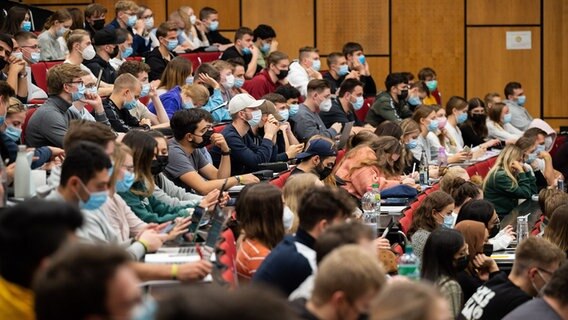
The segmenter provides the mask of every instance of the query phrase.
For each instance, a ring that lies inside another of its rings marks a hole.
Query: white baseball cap
[[[228,105],[228,110],[231,115],[243,110],[246,108],[256,108],[263,104],[265,99],[257,100],[248,93],[242,93],[234,96],[230,101]]]

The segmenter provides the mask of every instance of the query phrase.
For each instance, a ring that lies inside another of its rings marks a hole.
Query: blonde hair
[[[437,300],[443,298],[434,286],[423,282],[401,281],[394,281],[382,290],[372,303],[370,313],[370,320],[397,320],[401,319],[410,320],[421,320],[430,318],[436,310],[436,306]],[[404,303],[399,302],[404,301]]]
[[[115,13],[117,17],[119,12],[131,10],[135,13],[137,13],[139,9],[138,5],[134,1],[126,0],[121,0],[115,3]]]
[[[487,175],[483,183],[484,190],[490,178],[493,182],[495,182],[495,175],[498,170],[503,170],[506,174],[512,181],[512,186],[502,186],[508,188],[517,187],[518,183],[517,179],[515,175],[511,170],[511,166],[514,161],[518,161],[523,158],[523,153],[521,149],[514,145],[507,145],[500,154],[497,159],[496,162]]]
[[[212,66],[220,72],[228,69],[232,71],[235,69],[233,65],[226,61],[222,60],[216,60],[211,63]]]
[[[137,87],[135,86],[141,87],[141,83],[140,82],[136,77],[129,73],[124,73],[117,77],[114,84],[113,93],[118,93],[122,90],[127,89],[133,90]]]
[[[564,204],[564,205],[557,207],[551,215],[550,220],[544,231],[544,238],[545,238],[559,247],[563,251],[568,251],[568,205]]]
[[[9,105],[7,106],[6,117],[10,117],[11,115],[27,111],[27,107],[18,99],[14,97],[10,97],[9,100]]]
[[[318,271],[315,278],[313,291],[311,301],[317,306],[321,306],[328,302],[336,292],[340,291],[344,293],[348,301],[354,302],[360,297],[369,293],[377,293],[386,283],[385,273],[381,264],[377,258],[357,244],[348,244],[335,249],[322,260],[318,267]]]
[[[298,230],[299,222],[298,212],[300,205],[300,200],[306,191],[314,187],[319,180],[319,179],[315,174],[309,173],[303,173],[290,176],[287,180],[284,186],[283,191],[283,196],[285,204],[290,208],[294,215],[294,219],[291,227],[289,233],[294,233]]]
[[[109,182],[109,186],[114,192],[116,184],[122,167],[123,167],[125,160],[127,156],[133,156],[133,153],[129,146],[119,142],[115,142],[115,146],[114,151],[111,157],[113,161],[113,165],[114,169]]]
[[[457,166],[448,168],[443,176],[440,181],[440,190],[445,192],[451,194],[451,188],[457,178],[460,178],[466,181],[470,180],[467,172],[464,168]]]
[[[209,98],[209,92],[205,86],[196,83],[191,85],[187,84],[181,87],[181,91],[183,95],[189,96],[192,100],[194,105],[198,106],[202,106],[206,104]]]
[[[90,40],[90,34],[86,31],[82,29],[76,29],[66,33],[64,36],[68,50],[71,52],[75,43],[79,43],[83,41],[85,37],[89,37]]]

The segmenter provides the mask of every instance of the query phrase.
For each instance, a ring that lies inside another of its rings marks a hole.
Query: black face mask
[[[168,156],[166,155],[156,156],[157,159],[153,160],[152,159],[151,170],[152,175],[156,175],[160,173],[164,170],[168,163]]]
[[[333,169],[332,167],[325,167],[317,165],[315,169],[320,178],[320,180],[324,180],[325,179],[330,175]]]
[[[277,76],[278,79],[281,80],[282,80],[286,78],[288,74],[288,70],[280,70],[278,75]]]
[[[402,93],[397,96],[400,102],[401,101],[406,100],[406,99],[408,96],[408,90],[403,90],[400,92]]]
[[[454,267],[456,272],[460,272],[465,270],[468,267],[469,263],[469,256],[464,256],[462,257],[461,257],[457,260],[454,261]]]
[[[7,62],[5,60],[1,59],[0,60],[0,70],[3,70],[4,68],[7,64]]]
[[[489,257],[492,255],[493,251],[493,245],[488,243],[483,245],[483,254]]]
[[[500,231],[500,224],[496,224],[489,232],[489,238],[494,238]]]
[[[199,136],[203,139],[201,143],[193,143],[194,147],[197,148],[202,148],[208,146],[211,142],[211,136],[213,135],[214,131],[212,130],[207,130],[203,135]]]
[[[473,114],[472,113],[471,118],[473,122],[478,124],[483,123],[486,121],[487,116],[484,114]]]
[[[116,46],[115,47],[111,53],[109,53],[109,55],[111,59],[116,57],[117,56],[119,52],[119,48],[118,45]]]
[[[96,21],[95,19],[92,25],[92,28],[95,30],[100,30],[104,28],[105,23],[105,19],[97,19]]]

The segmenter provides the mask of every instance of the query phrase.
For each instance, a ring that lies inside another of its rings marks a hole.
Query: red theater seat
[[[24,121],[22,125],[21,142],[24,143],[25,143],[25,136],[27,125],[32,116],[38,108],[31,108],[26,111],[26,115]]]
[[[287,180],[290,176],[291,174],[291,170],[288,171],[281,174],[277,177],[271,180],[270,183],[271,184],[281,189],[283,188]]]
[[[36,85],[46,92],[47,92],[47,68],[45,64],[45,63],[40,61],[40,62],[33,64],[30,65],[32,74],[33,74],[33,78],[35,81]]]
[[[360,121],[364,121],[366,117],[366,115],[370,109],[375,99],[374,97],[370,97],[365,99],[363,105],[360,110],[355,111],[357,117]]]
[[[142,61],[143,57],[137,56],[133,56],[126,58],[126,61]]]

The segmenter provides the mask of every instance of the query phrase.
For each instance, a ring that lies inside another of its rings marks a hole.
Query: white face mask
[[[84,60],[89,60],[93,59],[96,55],[96,53],[94,47],[91,45],[87,46],[82,52],[82,56]]]
[[[294,219],[294,214],[291,210],[287,205],[285,205],[283,211],[283,222],[285,231],[289,231],[292,227]]]
[[[320,111],[327,112],[329,112],[332,106],[332,102],[330,98],[328,98],[321,103],[319,107]]]
[[[192,14],[190,17],[190,22],[193,26],[195,24],[197,19],[195,15]]]
[[[227,78],[226,79],[224,84],[223,84],[226,89],[232,89],[235,83],[235,79],[234,75],[229,75],[225,77]]]

